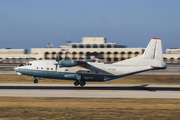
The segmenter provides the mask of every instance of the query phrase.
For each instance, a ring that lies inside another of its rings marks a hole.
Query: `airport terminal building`
[[[27,54],[27,50],[25,49],[0,49],[0,62],[5,63],[21,63],[33,60],[52,59],[56,59],[56,58],[58,54],[60,55],[63,60],[64,58],[67,53],[67,57],[69,60],[84,59],[90,60],[94,59],[98,61],[99,62],[105,62],[110,63],[120,61],[134,57],[142,54],[145,50],[145,48],[126,48],[126,46],[122,45],[117,45],[117,43],[113,43],[107,42],[105,37],[83,37],[82,39],[82,43],[75,43],[67,42],[67,46],[60,46],[57,48],[45,47],[47,48],[31,48],[31,50],[30,54]],[[164,60],[165,62],[169,63],[180,63],[180,49],[167,49],[165,54],[163,54]]]

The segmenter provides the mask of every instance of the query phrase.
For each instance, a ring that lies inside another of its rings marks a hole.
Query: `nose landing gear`
[[[79,86],[83,87],[86,83],[87,82],[80,80],[82,81],[76,80],[74,83],[75,86],[81,85]]]
[[[39,82],[38,81],[36,77],[34,77],[34,82],[35,84]]]

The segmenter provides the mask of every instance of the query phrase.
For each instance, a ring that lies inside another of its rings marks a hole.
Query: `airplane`
[[[38,83],[38,78],[45,78],[60,79],[75,80],[74,85],[76,86],[80,85],[82,88],[86,83],[86,81],[97,81],[95,82],[107,81],[126,76],[146,71],[157,69],[166,69],[167,65],[166,64],[163,60],[162,47],[161,39],[159,38],[152,38],[147,47],[145,51],[142,55],[125,60],[117,62],[110,64],[91,62],[90,62],[86,60],[62,60],[59,56],[57,60],[40,60],[30,61],[26,63],[16,66],[15,69],[18,75],[24,75],[33,76],[34,78],[34,83]]]

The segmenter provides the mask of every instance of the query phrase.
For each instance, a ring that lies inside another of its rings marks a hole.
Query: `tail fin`
[[[145,51],[143,54],[143,55],[129,59],[122,61],[114,63],[114,64],[121,65],[129,65],[150,66],[153,68],[166,68],[166,64],[163,60],[163,56],[162,49],[161,39],[159,38],[152,38]]]
[[[143,55],[146,59],[152,59],[163,60],[162,50],[161,39],[159,38],[152,38],[145,51]]]

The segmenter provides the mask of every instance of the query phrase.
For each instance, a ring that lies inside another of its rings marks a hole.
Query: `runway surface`
[[[129,84],[88,84],[83,87],[79,87],[81,86],[76,87],[71,84],[0,84],[0,96],[4,96],[25,97],[89,97],[110,98],[180,98],[180,85],[149,85]]]

